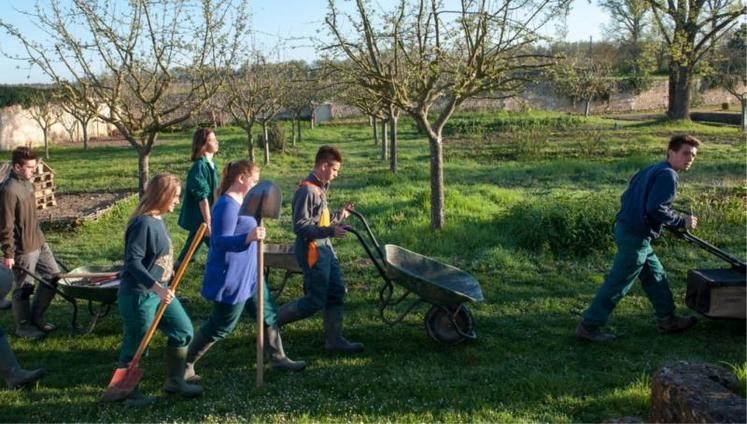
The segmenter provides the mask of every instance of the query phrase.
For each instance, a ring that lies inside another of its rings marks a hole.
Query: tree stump
[[[739,387],[739,381],[731,371],[723,367],[704,363],[689,363],[682,360],[662,367],[652,378],[652,401],[650,421],[665,423],[673,422],[712,423],[747,423],[746,400],[735,394]]]

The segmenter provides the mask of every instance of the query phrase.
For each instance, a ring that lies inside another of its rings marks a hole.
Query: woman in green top
[[[183,259],[200,225],[204,222],[208,225],[208,233],[193,255],[194,258],[201,249],[203,244],[209,245],[209,238],[211,222],[211,211],[218,182],[217,165],[214,161],[214,155],[220,148],[213,129],[207,128],[198,128],[193,135],[191,159],[193,163],[187,176],[183,202],[178,221],[179,226],[189,231],[189,235],[176,261],[177,266]]]

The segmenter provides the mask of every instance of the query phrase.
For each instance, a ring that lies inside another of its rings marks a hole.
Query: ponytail
[[[223,175],[215,195],[217,198],[223,195],[238,178],[240,175],[249,175],[259,170],[259,166],[248,160],[235,160],[237,161],[232,161],[226,164],[223,170]]]

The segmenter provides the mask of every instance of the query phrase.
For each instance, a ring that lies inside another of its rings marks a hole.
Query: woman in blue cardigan
[[[189,381],[199,381],[199,376],[194,373],[194,364],[218,341],[224,338],[233,331],[247,302],[256,293],[257,279],[257,241],[265,238],[265,228],[257,226],[256,218],[238,215],[246,193],[259,181],[259,167],[247,160],[238,160],[226,165],[218,192],[219,197],[212,212],[212,233],[201,293],[204,298],[213,301],[212,314],[196,333],[188,352],[185,379]],[[293,361],[285,355],[277,323],[276,307],[265,284],[264,296],[265,300],[264,311],[265,332],[266,336],[265,350],[270,368],[297,372],[307,365],[302,361]],[[255,302],[249,302],[250,312],[256,316]]]

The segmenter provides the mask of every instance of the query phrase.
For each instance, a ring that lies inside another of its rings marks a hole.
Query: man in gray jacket
[[[0,246],[3,256],[2,266],[13,270],[15,282],[12,298],[12,309],[16,324],[16,336],[33,339],[40,339],[55,328],[52,324],[46,323],[43,316],[56,293],[53,289],[41,284],[37,287],[33,302],[29,301],[35,289],[33,279],[20,268],[39,273],[43,278],[51,280],[60,271],[41,230],[36,212],[36,202],[33,185],[31,181],[37,166],[37,155],[28,147],[19,147],[12,151],[12,169],[9,177],[0,187]]]
[[[325,344],[326,350],[352,353],[363,352],[364,346],[360,343],[350,342],[342,337],[343,301],[346,290],[342,281],[340,266],[331,242],[331,237],[344,237],[347,232],[346,227],[340,224],[349,214],[348,209],[353,207],[349,204],[332,217],[327,205],[326,195],[330,182],[336,178],[342,163],[342,157],[338,150],[330,146],[322,146],[318,150],[313,171],[300,184],[294,195],[292,203],[293,213],[293,230],[296,235],[294,254],[303,271],[305,296],[293,302],[282,305],[278,311],[278,326],[305,318],[323,309]]]

